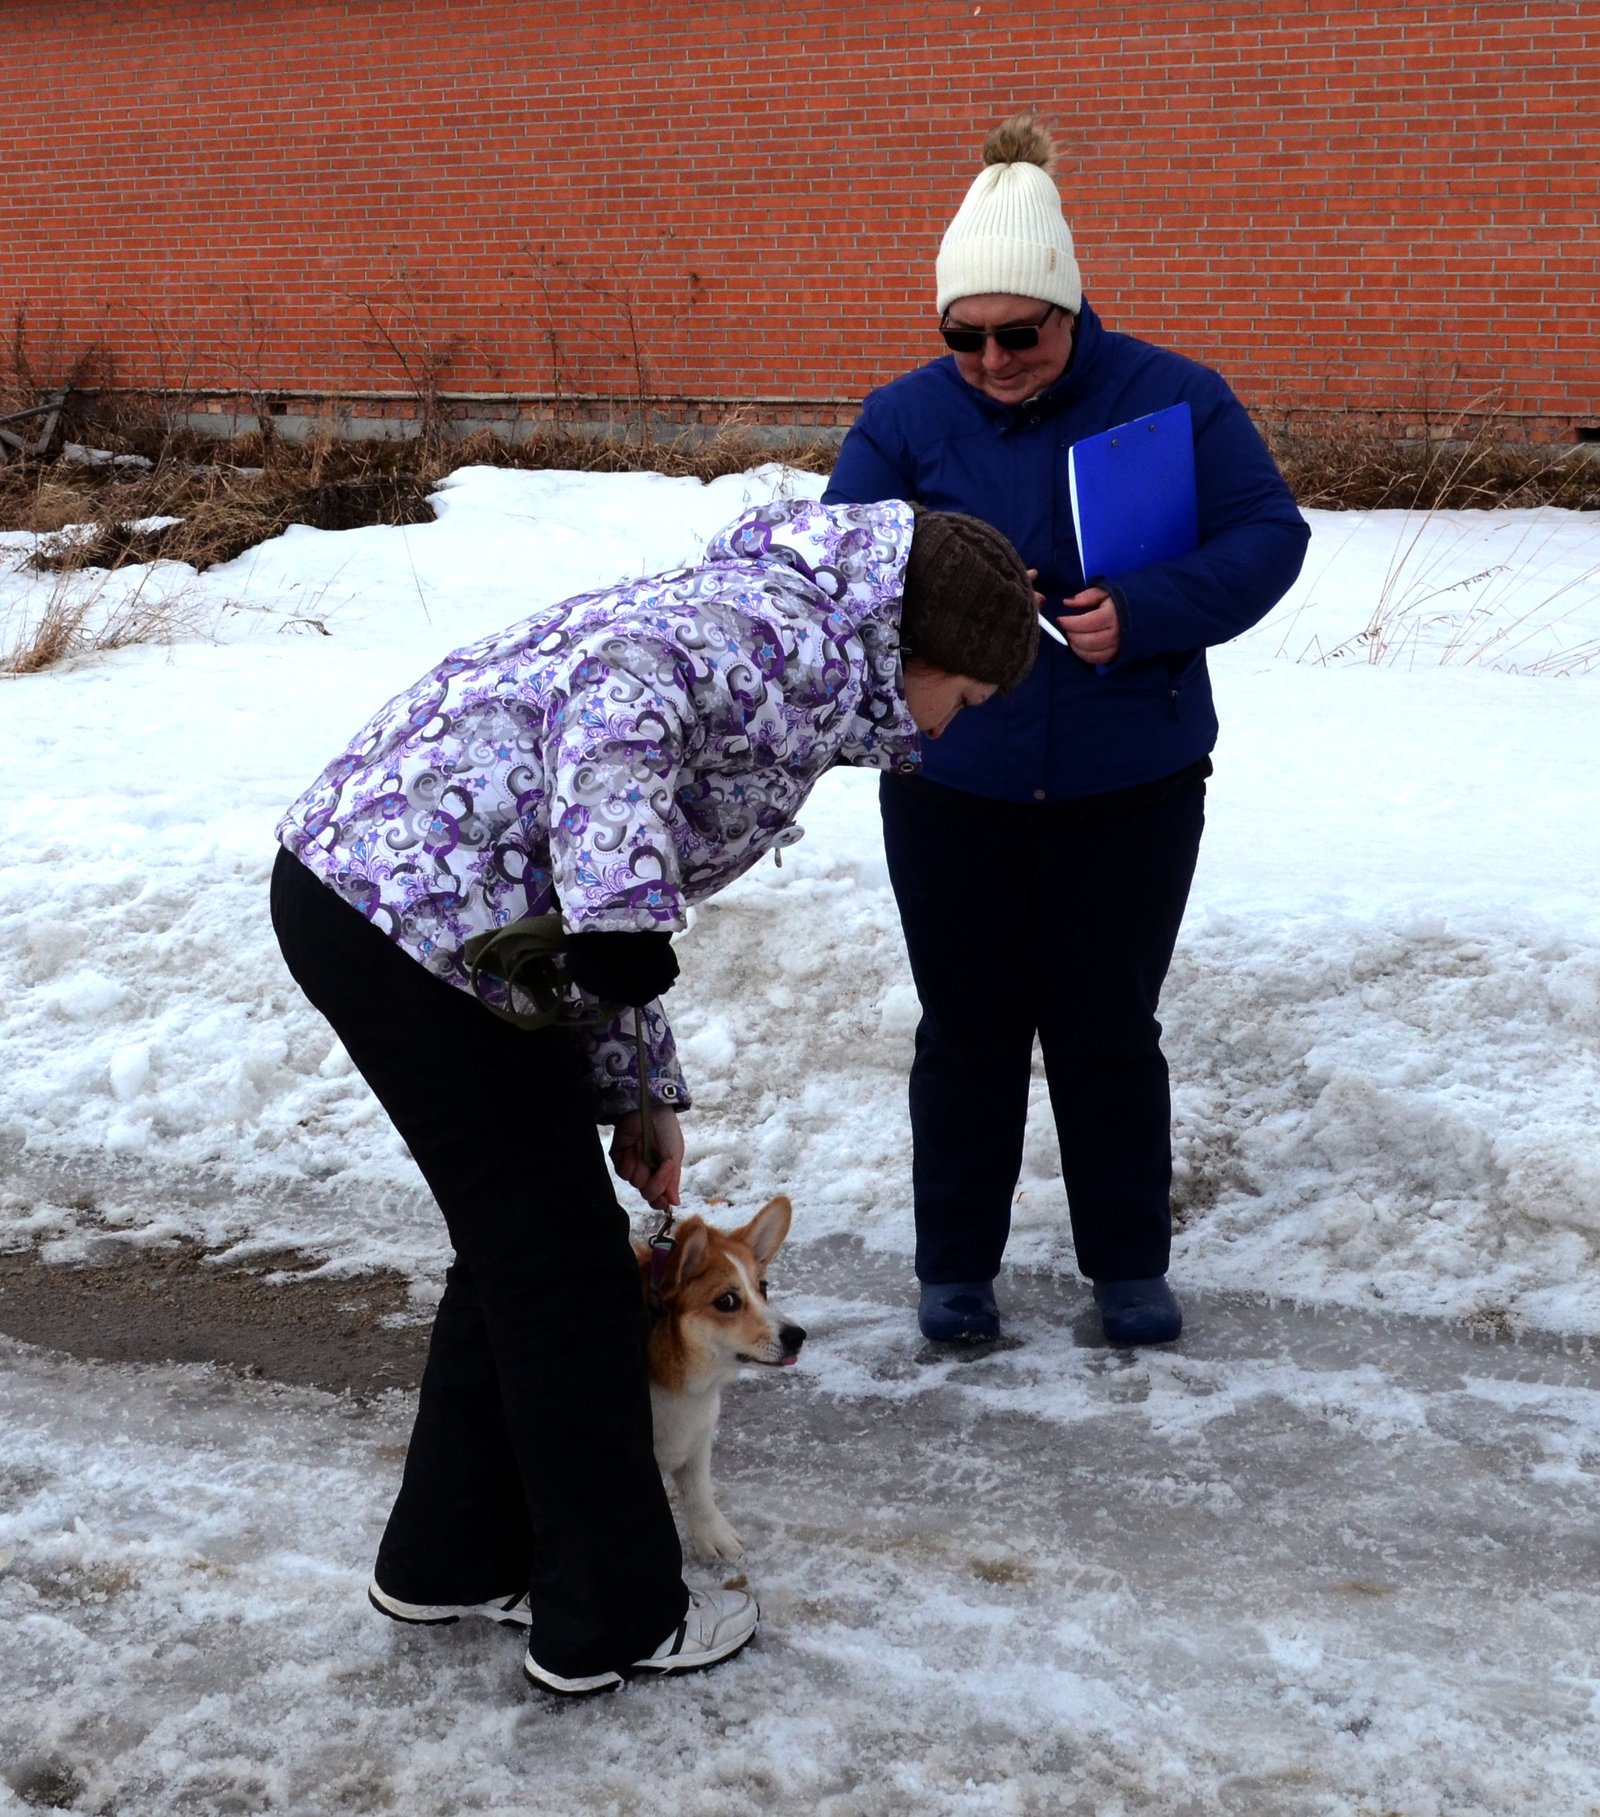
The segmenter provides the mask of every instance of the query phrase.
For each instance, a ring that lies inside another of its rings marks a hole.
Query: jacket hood
[[[704,561],[776,561],[797,572],[856,625],[871,619],[897,621],[912,533],[913,514],[909,505],[898,500],[866,505],[827,505],[807,499],[777,501],[753,508],[710,538]]]
[[[780,500],[753,508],[709,539],[703,562],[709,568],[721,563],[755,564],[791,592],[797,579],[809,612],[829,636],[853,639],[862,647],[861,695],[840,762],[878,765],[916,755],[920,741],[905,701],[900,652],[900,617],[914,521],[911,505],[899,499],[868,504],[825,505],[812,500]]]

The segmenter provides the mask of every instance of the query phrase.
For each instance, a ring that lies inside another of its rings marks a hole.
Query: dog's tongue
[[[798,1364],[798,1355],[787,1355],[780,1359],[780,1367],[792,1367]]]

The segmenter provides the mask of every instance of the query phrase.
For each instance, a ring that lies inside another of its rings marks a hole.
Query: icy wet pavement
[[[1120,1356],[1099,1347],[1082,1285],[1033,1275],[1003,1281],[1009,1341],[988,1353],[939,1352],[915,1339],[905,1266],[836,1239],[795,1248],[775,1269],[775,1297],[811,1331],[800,1371],[753,1379],[730,1395],[715,1469],[726,1510],[747,1538],[766,1621],[755,1648],[713,1675],[574,1707],[537,1702],[519,1686],[516,1636],[498,1630],[407,1633],[367,1615],[359,1595],[404,1444],[406,1396],[370,1404],[201,1369],[91,1365],[5,1345],[0,1409],[0,1762],[15,1805],[118,1813],[290,1811],[812,1813],[1167,1813],[1577,1816],[1600,1810],[1600,1506],[1600,1366],[1582,1346],[1192,1293],[1180,1346]]]

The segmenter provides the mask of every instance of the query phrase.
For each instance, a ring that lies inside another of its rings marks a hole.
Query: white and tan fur
[[[780,1367],[794,1364],[806,1332],[776,1315],[767,1303],[765,1273],[788,1234],[792,1213],[790,1200],[779,1195],[738,1230],[724,1231],[693,1215],[677,1225],[649,1338],[649,1367],[656,1459],[676,1484],[695,1551],[707,1561],[740,1557],[745,1544],[716,1506],[709,1465],[723,1390],[745,1363]],[[635,1242],[645,1294],[651,1300],[651,1251]]]

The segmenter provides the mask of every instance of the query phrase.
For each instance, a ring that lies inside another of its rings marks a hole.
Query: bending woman
[[[754,1634],[758,1608],[745,1591],[690,1592],[652,1445],[644,1311],[626,1217],[609,1182],[594,1126],[609,1123],[614,1170],[656,1208],[676,1204],[684,1149],[676,1114],[690,1103],[658,1001],[678,971],[670,943],[691,905],[728,885],[783,839],[816,780],[838,762],[907,772],[958,711],[1020,681],[1037,649],[1036,598],[1019,558],[996,530],[953,514],[919,514],[902,502],[831,508],[803,500],[759,507],[711,540],[702,564],[569,600],[455,652],[371,719],[283,818],[272,891],[273,920],[290,972],[336,1033],[411,1152],[442,1212],[454,1252],[435,1321],[410,1448],[369,1591],[374,1607],[398,1621],[439,1624],[472,1614],[528,1628],[527,1678],[565,1695],[614,1689],[626,1674],[674,1674],[730,1658]],[[474,937],[560,911],[567,1021],[530,1031],[493,1012],[529,1006],[481,972],[479,1001],[465,949]],[[644,1018],[657,1163],[641,1140],[634,1016]]]

